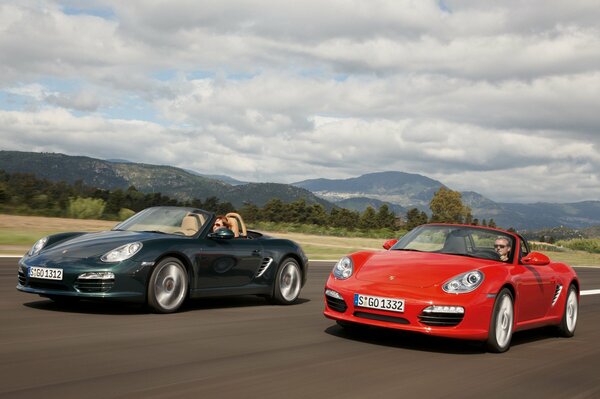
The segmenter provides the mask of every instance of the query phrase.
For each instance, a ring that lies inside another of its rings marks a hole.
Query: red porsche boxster
[[[325,308],[324,315],[346,328],[367,325],[405,330],[446,337],[484,341],[490,352],[503,352],[509,349],[513,332],[542,326],[555,325],[560,336],[570,337],[575,334],[579,302],[579,282],[575,271],[565,263],[552,262],[543,254],[530,251],[528,243],[521,235],[502,230],[476,226],[447,224],[428,224],[417,227],[399,240],[388,240],[384,245],[385,251],[362,251],[345,256],[336,263],[325,287]]]

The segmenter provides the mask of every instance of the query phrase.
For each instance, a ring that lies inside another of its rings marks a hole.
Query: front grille
[[[464,313],[441,313],[427,312],[423,312],[418,316],[420,323],[431,326],[449,327],[458,325],[464,318]]]
[[[344,300],[331,297],[327,295],[326,294],[326,299],[328,307],[333,310],[339,312],[344,313],[347,309],[347,305]]]
[[[408,320],[404,318],[395,316],[385,315],[370,313],[366,312],[356,311],[353,316],[357,317],[373,320],[389,322],[399,324],[411,324]]]
[[[114,284],[114,279],[106,280],[108,279],[78,279],[75,283],[75,287],[79,292],[88,293],[102,293],[110,291]]]
[[[268,258],[263,258],[261,265],[256,275],[256,278],[261,277],[266,271],[272,263],[273,262],[273,258],[267,257]]]

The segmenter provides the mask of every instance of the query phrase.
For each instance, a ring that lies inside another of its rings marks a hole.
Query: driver
[[[213,232],[214,232],[222,228],[225,228],[230,229],[230,224],[228,221],[226,216],[220,215],[218,217],[217,215],[215,222],[213,226]]]
[[[505,262],[508,261],[511,249],[511,245],[509,239],[505,237],[499,237],[495,240],[494,249],[498,254],[500,256],[500,260]]]

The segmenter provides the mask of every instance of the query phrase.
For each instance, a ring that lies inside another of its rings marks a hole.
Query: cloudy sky
[[[311,178],[347,178],[373,172],[393,170],[421,174],[441,181],[453,189],[476,191],[498,202],[572,202],[600,199],[600,10],[597,0],[491,1],[443,0],[256,0],[202,1],[198,0],[82,1],[4,0],[0,2],[0,149],[59,153],[177,166],[208,174],[225,174],[244,181],[289,183]]]

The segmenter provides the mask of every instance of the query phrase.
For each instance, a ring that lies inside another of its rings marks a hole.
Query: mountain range
[[[246,183],[224,175],[203,174],[170,166],[135,163],[122,160],[104,160],[81,156],[69,156],[64,154],[8,151],[0,151],[0,168],[9,173],[30,173],[44,179],[73,183],[80,180],[86,185],[106,189],[127,188],[132,185],[142,192],[157,192],[183,200],[198,198],[203,200],[209,197],[216,197],[223,202],[230,202],[236,207],[240,207],[245,203],[252,203],[260,207],[274,197],[288,203],[303,198],[308,204],[319,203],[327,209],[337,206],[362,212],[368,205],[376,209],[385,204],[398,215],[404,216],[407,210],[415,207],[429,213],[429,203],[435,192],[441,187],[451,188],[436,180],[421,175],[394,171],[371,173],[348,179],[310,179],[291,184],[269,183]],[[471,208],[473,216],[481,221],[493,219],[498,226],[520,229],[536,229],[561,226],[580,228],[600,225],[600,201],[587,201],[567,204],[551,203],[520,204],[495,202],[475,192],[467,191],[461,193],[463,203]]]

